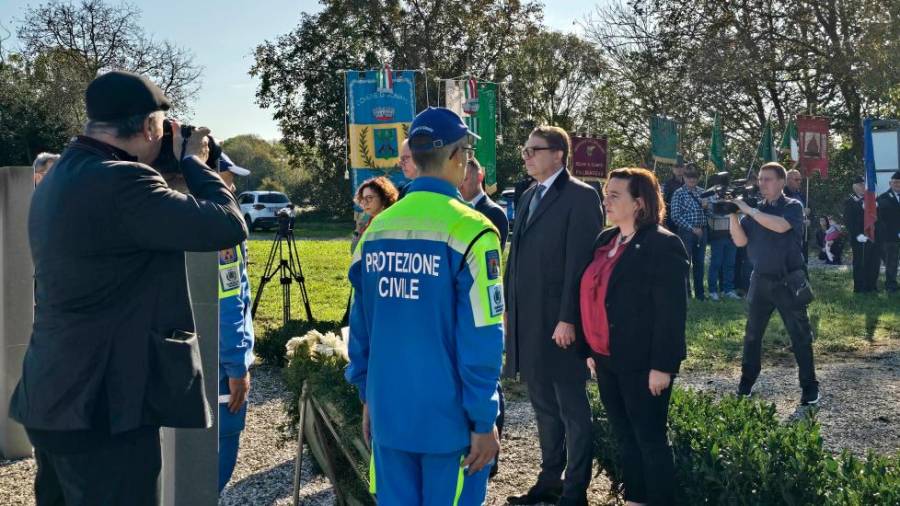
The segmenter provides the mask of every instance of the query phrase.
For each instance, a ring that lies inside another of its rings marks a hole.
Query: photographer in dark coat
[[[159,156],[164,135],[163,114],[171,105],[160,89],[144,77],[124,72],[111,72],[95,79],[85,91],[88,120],[84,135],[75,138],[33,195],[29,219],[29,233],[36,280],[35,321],[21,376],[10,405],[10,416],[23,424],[34,447],[37,466],[35,493],[38,505],[155,505],[158,501],[157,483],[161,465],[159,426],[208,427],[210,409],[202,392],[203,377],[193,360],[199,357],[185,271],[184,251],[216,251],[235,246],[246,238],[247,231],[235,198],[218,175],[204,164],[209,151],[206,129],[197,129],[184,146],[178,128],[172,141],[192,197],[170,189],[158,172],[148,165]]]

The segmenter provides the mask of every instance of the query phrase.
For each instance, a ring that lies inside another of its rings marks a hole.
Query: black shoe
[[[753,384],[749,382],[742,378],[740,381],[736,394],[739,397],[751,397],[752,393]]]
[[[510,496],[506,498],[509,505],[534,505],[546,502],[555,504],[559,500],[562,493],[562,486],[547,486],[535,485],[524,495],[518,496]]]
[[[586,497],[582,497],[577,499],[566,497],[560,497],[559,501],[555,504],[558,506],[588,506],[588,502]]]
[[[803,388],[801,399],[801,405],[806,406],[811,405],[815,405],[819,402],[820,398],[819,390],[817,385]]]

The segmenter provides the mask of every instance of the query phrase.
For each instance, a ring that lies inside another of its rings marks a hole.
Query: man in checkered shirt
[[[704,300],[704,261],[706,245],[706,229],[708,221],[707,204],[701,200],[700,195],[704,190],[697,186],[699,177],[696,167],[692,164],[688,164],[685,171],[685,184],[673,194],[671,207],[672,219],[691,259],[694,293],[696,300]]]

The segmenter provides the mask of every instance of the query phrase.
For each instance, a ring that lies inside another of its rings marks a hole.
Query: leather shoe
[[[534,505],[542,503],[551,503],[555,504],[560,498],[562,491],[562,486],[552,486],[548,487],[535,485],[525,495],[517,496],[511,496],[507,497],[507,503],[511,505]]]
[[[577,499],[566,497],[560,497],[559,501],[555,504],[558,506],[588,506],[588,502],[585,496]]]

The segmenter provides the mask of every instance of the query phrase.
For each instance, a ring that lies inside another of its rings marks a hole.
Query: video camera
[[[159,156],[151,165],[161,173],[181,173],[180,161],[176,158],[173,149],[175,127],[179,127],[184,144],[196,130],[195,126],[180,124],[167,118],[163,122],[163,133],[162,144]],[[218,171],[218,166],[222,151],[220,144],[215,140],[213,136],[207,135],[208,141],[209,155],[205,164],[212,169]],[[185,148],[182,144],[181,151]]]
[[[701,193],[700,198],[707,198],[715,196],[719,199],[712,203],[712,212],[717,215],[725,215],[737,213],[740,208],[731,200],[743,200],[752,208],[757,207],[757,201],[753,197],[754,187],[748,184],[748,179],[739,179],[732,181],[729,172],[719,172],[708,179],[709,188],[705,192]]]
[[[278,222],[278,236],[287,236],[293,232],[295,221],[295,204],[289,204],[281,209],[275,214]]]

